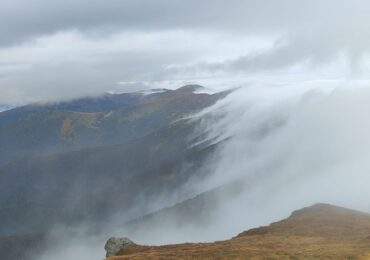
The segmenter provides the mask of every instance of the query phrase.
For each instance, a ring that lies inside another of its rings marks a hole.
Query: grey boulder
[[[105,248],[106,252],[106,257],[114,256],[122,249],[123,249],[129,245],[134,245],[135,243],[126,237],[121,238],[113,237],[112,237],[107,240],[107,241],[104,248]]]

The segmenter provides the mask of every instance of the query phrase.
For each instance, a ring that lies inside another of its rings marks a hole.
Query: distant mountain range
[[[148,92],[109,94],[94,98],[84,98],[72,101],[48,104],[33,104],[19,107],[0,113],[0,239],[0,248],[2,241],[24,244],[23,249],[36,248],[38,238],[42,238],[54,225],[76,226],[82,223],[90,223],[93,228],[100,229],[105,222],[119,212],[124,212],[121,219],[122,223],[160,209],[161,205],[156,203],[158,194],[169,198],[180,191],[182,186],[195,175],[202,162],[211,154],[217,144],[202,143],[197,145],[199,137],[195,131],[198,121],[186,119],[188,116],[214,104],[230,92],[210,94],[202,93],[202,87],[197,85],[190,85],[174,90],[165,90]],[[7,253],[0,252],[0,258],[14,256],[9,246]],[[14,252],[19,259],[23,259],[18,247]],[[140,205],[139,211],[135,205]],[[35,240],[30,239],[34,234]]]
[[[225,92],[212,95],[204,94],[194,94],[194,91],[202,87],[194,85],[190,85],[176,90],[168,90],[151,94],[136,93],[118,94],[107,94],[100,97],[79,99],[74,101],[40,105],[27,105],[0,113],[0,141],[2,145],[0,151],[0,164],[25,157],[39,155],[46,155],[93,147],[123,143],[140,138],[161,128],[188,114],[206,107],[225,95]]]

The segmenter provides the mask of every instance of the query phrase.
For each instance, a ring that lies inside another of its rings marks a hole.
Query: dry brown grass
[[[175,245],[157,246],[142,246],[138,245],[126,250],[119,251],[119,256],[109,258],[109,260],[138,259],[370,259],[370,215],[324,204],[319,204],[295,212],[288,218],[282,221],[274,223],[269,226],[250,230],[242,233],[233,239],[211,243],[188,243]]]

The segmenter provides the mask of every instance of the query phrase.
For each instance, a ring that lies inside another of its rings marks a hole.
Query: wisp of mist
[[[224,141],[204,165],[210,172],[207,178],[190,183],[200,193],[205,192],[235,181],[245,183],[244,189],[236,197],[223,196],[222,192],[217,195],[218,205],[211,213],[207,225],[198,225],[196,217],[189,217],[188,225],[176,226],[175,221],[167,219],[159,226],[154,224],[134,234],[127,233],[124,229],[116,229],[114,235],[128,236],[138,243],[161,244],[228,239],[247,229],[266,224],[286,217],[294,210],[321,202],[367,211],[370,203],[370,156],[370,90],[362,87],[344,88],[305,88],[251,86],[235,90],[224,99],[193,117],[204,118],[199,125],[198,131],[207,132],[207,140]],[[53,255],[53,259],[64,259],[70,248],[79,252],[79,259],[92,259],[92,254],[98,246],[103,250],[104,242],[110,234],[103,234],[99,237],[80,239],[80,246],[76,240],[71,243],[63,241],[64,249],[45,253],[48,256]],[[110,223],[106,226],[112,228],[116,223]],[[100,260],[104,255],[94,257]]]
[[[368,114],[370,107],[370,90],[362,87],[331,87],[298,88],[290,87],[270,87],[254,86],[238,89],[212,107],[194,116],[205,118],[200,125],[200,129],[208,134],[207,140],[225,141],[205,164],[210,173],[206,179],[192,183],[200,193],[222,186],[233,181],[246,183],[243,191],[236,197],[223,196],[222,191],[217,197],[219,206],[213,210],[206,225],[199,225],[196,218],[189,217],[189,225],[177,226],[167,219],[159,226],[153,225],[151,230],[144,230],[135,238],[143,243],[156,244],[176,243],[188,241],[211,241],[230,238],[247,229],[266,224],[287,217],[292,211],[321,202],[367,211],[370,203],[368,186],[370,179],[368,154],[370,154],[370,121]]]

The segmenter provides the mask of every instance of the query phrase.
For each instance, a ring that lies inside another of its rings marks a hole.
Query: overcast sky
[[[175,88],[187,83],[198,83],[214,89],[267,82],[279,85],[288,82],[299,85],[305,82],[337,82],[344,84],[355,79],[367,84],[368,80],[370,41],[370,1],[316,0],[272,0],[268,1],[234,0],[158,0],[154,1],[140,0],[1,0],[0,8],[0,103],[17,103],[58,100],[102,93],[112,90],[121,91],[132,91],[144,88],[163,87]]]

